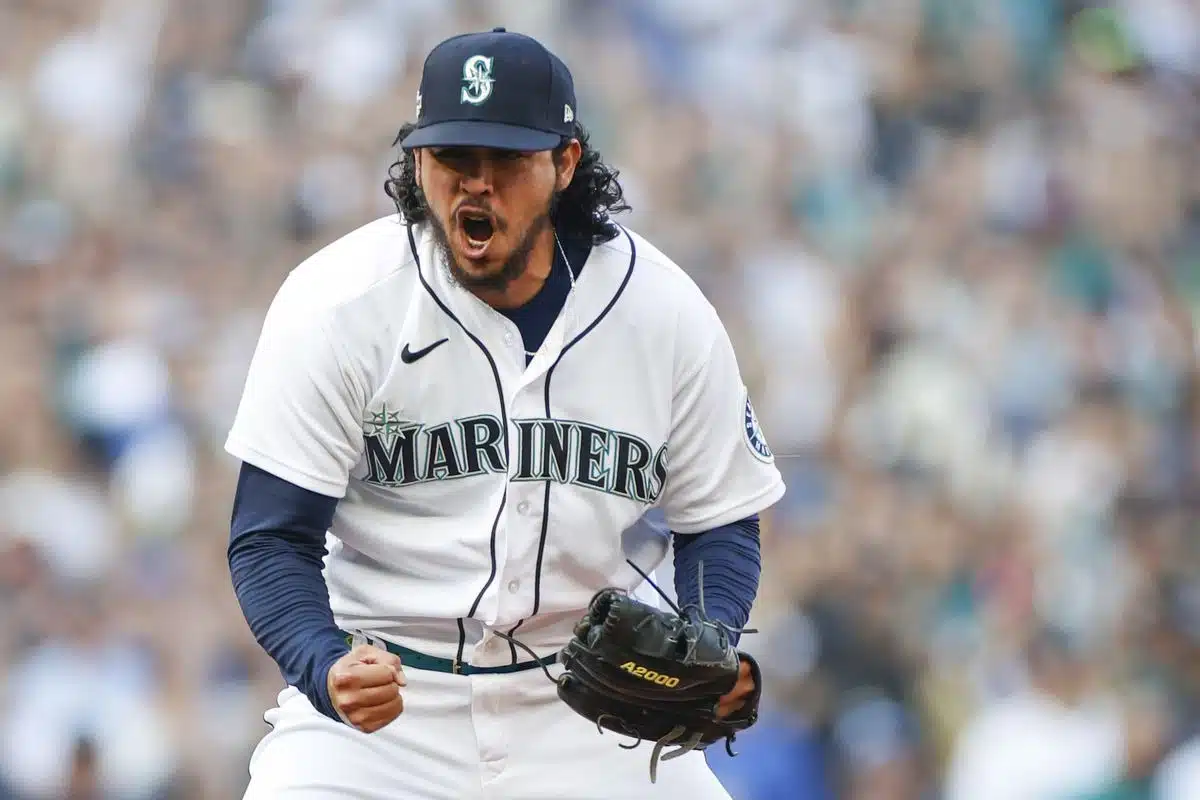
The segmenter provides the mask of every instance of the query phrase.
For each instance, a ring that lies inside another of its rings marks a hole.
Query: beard
[[[551,198],[545,210],[534,219],[518,240],[516,245],[497,271],[489,274],[479,275],[464,269],[456,257],[450,244],[448,232],[436,214],[423,202],[425,217],[430,223],[438,251],[442,258],[442,262],[450,279],[467,290],[484,290],[502,292],[527,271],[531,254],[539,236],[546,230],[552,228],[552,212],[557,196]]]

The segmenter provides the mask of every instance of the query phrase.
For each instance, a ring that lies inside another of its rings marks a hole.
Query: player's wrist
[[[352,725],[336,704],[334,698],[335,693],[331,684],[333,666],[346,654],[350,652],[350,646],[344,643],[342,647],[326,656],[321,662],[314,677],[309,695],[309,700],[316,709],[325,716],[348,725]]]

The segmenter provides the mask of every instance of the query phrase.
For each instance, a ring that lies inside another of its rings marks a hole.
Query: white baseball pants
[[[250,762],[251,782],[243,800],[564,800],[730,800],[699,751],[659,764],[656,784],[649,781],[650,742],[628,751],[617,746],[633,740],[597,729],[556,698],[555,688],[538,668],[511,674],[468,676],[406,669],[405,710],[393,724],[368,735],[324,717],[295,688],[287,687],[265,718],[272,728],[255,749]],[[556,676],[561,667],[550,667]]]

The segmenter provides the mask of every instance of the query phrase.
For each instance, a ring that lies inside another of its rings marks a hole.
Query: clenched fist
[[[404,708],[399,688],[406,685],[399,657],[374,646],[364,644],[355,647],[331,666],[326,680],[332,704],[344,721],[363,732],[372,733],[384,727],[396,719]]]

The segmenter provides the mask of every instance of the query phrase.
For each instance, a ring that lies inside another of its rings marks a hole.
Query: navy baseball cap
[[[537,151],[557,148],[563,139],[574,136],[576,103],[572,74],[563,62],[535,39],[498,27],[489,32],[458,35],[438,44],[425,59],[416,110],[416,128],[400,144],[405,149],[433,146],[485,147],[508,150]]]

